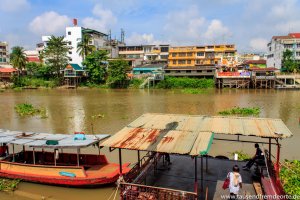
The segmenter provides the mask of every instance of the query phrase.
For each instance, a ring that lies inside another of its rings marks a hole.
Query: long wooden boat
[[[99,142],[110,136],[104,135],[67,134],[30,133],[16,131],[8,131],[0,130],[0,177],[17,179],[21,179],[25,181],[65,186],[81,187],[92,186],[97,186],[116,182],[119,177],[120,173],[125,174],[129,171],[129,164],[120,165],[113,163],[109,163],[105,155],[100,154]],[[98,155],[80,153],[80,149],[88,147],[93,145],[99,149]]]

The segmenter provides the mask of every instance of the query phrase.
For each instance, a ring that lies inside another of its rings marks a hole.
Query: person
[[[170,156],[167,152],[165,155],[165,160],[169,166],[170,165],[172,164],[170,160]]]
[[[255,145],[256,151],[255,155],[252,157],[253,158],[249,160],[245,166],[243,166],[243,169],[246,170],[250,170],[250,169],[253,165],[255,162],[256,161],[260,159],[263,159],[263,153],[261,149],[259,148],[259,144],[256,143]]]
[[[230,200],[234,200],[237,199],[237,196],[239,192],[240,188],[242,188],[242,178],[239,172],[239,167],[236,165],[234,165],[232,171],[234,172],[229,172],[227,176],[228,179],[229,177],[229,186],[230,196]]]

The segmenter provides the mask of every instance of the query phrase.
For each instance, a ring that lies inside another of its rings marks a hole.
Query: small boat
[[[106,184],[110,184],[116,182],[120,175],[120,173],[125,174],[130,170],[128,162],[120,167],[120,165],[113,163],[109,163],[105,155],[100,154],[99,142],[109,137],[110,135],[101,134],[93,135],[86,135],[82,133],[70,134],[55,134],[26,132],[2,130],[0,128],[0,177],[16,179],[21,179],[25,181],[47,184],[66,186],[77,187],[98,186]],[[86,154],[80,153],[80,149],[89,147],[94,145],[98,150],[98,154]]]

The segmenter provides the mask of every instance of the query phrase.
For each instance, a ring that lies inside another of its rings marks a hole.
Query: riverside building
[[[279,69],[283,68],[282,67],[282,62],[283,52],[287,49],[291,50],[293,52],[293,56],[296,61],[300,62],[300,33],[290,33],[290,34],[283,36],[273,36],[271,40],[268,44],[267,65],[267,67],[273,67]]]
[[[225,44],[223,45],[217,45],[195,46],[189,46],[171,47],[169,51],[168,66],[165,70],[165,74],[169,76],[173,76],[182,77],[184,76],[189,77],[213,77],[215,73],[216,67],[224,65],[229,66],[236,66],[236,50],[235,45],[231,44]]]

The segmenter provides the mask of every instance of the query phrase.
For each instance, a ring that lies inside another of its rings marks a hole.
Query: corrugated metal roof
[[[155,151],[165,153],[184,154],[193,156],[207,153],[212,142],[213,134],[217,134],[240,135],[262,137],[281,138],[291,137],[293,135],[290,131],[280,119],[255,118],[239,117],[208,116],[188,115],[164,114],[153,114],[149,113],[143,115],[134,121],[117,133],[102,143],[101,146],[137,150]]]
[[[21,145],[25,145],[30,147],[41,148],[77,148],[86,147],[99,142],[100,141],[110,136],[110,135],[106,134],[86,135],[85,136],[85,140],[75,140],[74,138],[74,134],[58,134],[40,133],[26,132],[26,133],[19,131],[12,131],[6,130],[8,131],[2,130],[0,128],[0,143],[4,143]],[[48,145],[46,144],[47,140],[57,140],[59,144],[55,145]]]

